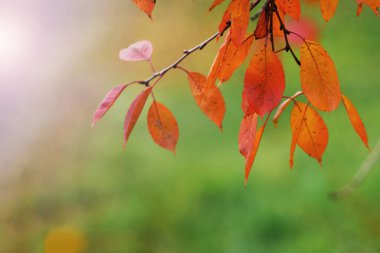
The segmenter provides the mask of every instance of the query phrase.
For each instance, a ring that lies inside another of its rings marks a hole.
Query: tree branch
[[[301,63],[297,56],[295,54],[291,46],[290,45],[288,38],[288,36],[291,32],[290,31],[286,29],[285,25],[279,14],[277,6],[274,0],[271,1],[272,5],[272,11],[276,14],[277,18],[280,23],[280,28],[283,32],[286,45],[285,49],[286,51],[290,51],[294,59],[299,66],[301,65]],[[273,34],[273,31],[272,32]]]
[[[156,78],[158,77],[162,77],[170,70],[175,68],[184,60],[190,55],[196,51],[201,50],[205,47],[212,41],[218,37],[223,35],[223,33],[231,27],[231,21],[227,22],[226,26],[223,31],[215,33],[210,37],[196,46],[190,49],[184,50],[182,56],[174,62],[165,68],[158,72],[155,72],[152,76],[147,79],[143,81],[138,81],[138,84],[139,83],[146,86],[150,86],[150,82]],[[263,0],[254,0],[256,1],[250,3],[250,11],[251,11]],[[259,12],[261,13],[263,9]]]

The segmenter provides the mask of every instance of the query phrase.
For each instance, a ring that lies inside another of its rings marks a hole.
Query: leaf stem
[[[150,65],[150,67],[153,73],[157,72],[156,71],[152,62],[151,59],[148,59],[148,61]]]

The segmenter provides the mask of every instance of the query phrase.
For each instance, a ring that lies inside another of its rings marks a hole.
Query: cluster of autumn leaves
[[[124,142],[126,143],[138,119],[149,96],[153,96],[153,101],[148,111],[147,119],[149,132],[156,143],[174,153],[179,134],[177,122],[170,110],[154,98],[153,90],[158,82],[168,70],[176,68],[183,71],[187,75],[195,101],[204,114],[220,128],[226,111],[224,100],[219,88],[220,84],[227,81],[246,58],[254,40],[262,40],[261,46],[251,60],[245,74],[242,101],[243,116],[238,137],[240,152],[246,160],[245,171],[245,178],[247,182],[259,145],[270,115],[274,112],[273,120],[275,124],[287,106],[293,104],[290,120],[292,135],[290,154],[290,165],[293,166],[294,152],[297,144],[305,152],[320,162],[328,142],[328,129],[318,111],[330,112],[336,109],[340,103],[343,103],[354,129],[368,148],[368,141],[366,131],[357,111],[350,100],[341,93],[337,72],[333,61],[323,47],[316,42],[307,40],[294,32],[287,30],[284,21],[284,16],[289,16],[297,21],[300,17],[300,0],[268,0],[261,6],[255,31],[246,35],[251,15],[251,11],[257,9],[261,0],[252,1],[246,0],[231,0],[220,22],[218,35],[214,37],[219,40],[224,34],[225,38],[211,67],[208,76],[187,70],[179,65],[181,59],[162,71],[156,73],[145,81],[137,81],[117,86],[108,93],[95,112],[93,118],[93,124],[103,117],[126,87],[135,83],[143,84],[147,87],[135,98],[128,110],[124,123]],[[284,96],[285,84],[285,76],[282,64],[277,54],[282,51],[290,51],[295,60],[300,66],[300,77],[302,90],[289,97]],[[148,61],[151,65],[152,46],[149,41],[140,41],[121,51],[120,58],[126,61]],[[327,22],[334,14],[338,0],[320,0],[321,14]],[[287,36],[293,32],[303,42],[300,48],[300,59],[296,56],[289,43]],[[155,4],[154,0],[131,0],[150,17]],[[371,7],[377,15],[378,0],[358,0],[358,14],[364,3]],[[282,38],[284,47],[275,49],[276,37]],[[210,7],[209,12],[220,4],[225,0],[215,0]],[[306,96],[306,103],[295,100],[300,96]],[[185,50],[183,59],[191,53]],[[208,41],[202,47],[207,45]]]

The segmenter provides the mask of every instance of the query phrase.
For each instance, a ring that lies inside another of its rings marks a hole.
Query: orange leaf
[[[225,41],[219,50],[217,55],[211,67],[210,73],[209,73],[206,86],[209,87],[215,84],[217,77],[222,83],[228,80],[239,66],[242,64],[248,53],[253,41],[253,36],[248,36],[238,48],[231,40],[229,36],[227,36]]]
[[[362,11],[362,7],[364,3],[365,4],[369,6],[378,17],[379,14],[378,9],[380,6],[380,0],[356,0],[357,4],[358,4],[357,13],[358,17],[361,13]]]
[[[132,0],[133,3],[140,9],[147,14],[149,18],[152,18],[152,12],[154,8],[156,1],[157,0]]]
[[[92,126],[94,126],[96,122],[102,118],[108,110],[109,110],[120,95],[127,86],[128,85],[122,84],[124,85],[120,85],[114,88],[110,91],[107,94],[94,113],[92,122]]]
[[[356,132],[359,136],[367,148],[368,148],[369,150],[367,133],[364,125],[360,117],[358,112],[351,101],[346,97],[347,96],[342,95],[342,100],[345,108],[349,117],[350,121]]]
[[[211,6],[210,5],[209,11],[212,11],[215,7],[219,5],[223,2],[225,1],[223,0],[215,0]]]
[[[292,111],[290,121],[293,135],[292,139],[290,155],[290,166],[293,167],[293,160],[296,143],[308,154],[315,159],[320,163],[322,162],[322,157],[328,143],[328,131],[326,126],[322,118],[317,111],[310,107],[306,104],[301,102],[297,102]]]
[[[218,53],[213,62],[211,66],[210,71],[206,79],[206,81],[204,85],[205,89],[214,86],[219,74],[219,71],[221,67],[222,60],[226,54],[226,51],[229,44],[233,45],[230,40],[230,35],[228,32],[228,34],[225,39],[225,40],[219,49]]]
[[[313,106],[322,111],[332,111],[336,109],[340,102],[341,98],[341,92],[337,72],[334,63],[324,48],[317,43],[311,41],[307,41],[302,44],[300,51],[301,64],[300,71],[300,77],[302,85],[302,88],[306,96]]]
[[[251,114],[251,115],[243,117],[240,127],[238,140],[240,153],[246,158],[248,158],[254,147],[254,146],[256,131],[258,120],[257,114]]]
[[[152,87],[148,87],[136,97],[130,106],[127,113],[124,123],[124,145],[125,145],[137,121],[139,117],[147,99],[152,89]]]
[[[225,103],[222,95],[219,89],[214,85],[209,87],[205,87],[206,83],[206,77],[200,73],[194,72],[188,72],[188,78],[192,92],[192,93],[197,104],[204,114],[212,121],[222,130],[222,122],[224,117],[225,111]]]
[[[320,8],[322,15],[323,19],[327,22],[332,18],[336,10],[338,4],[338,0],[320,0]]]
[[[269,14],[267,10],[269,9],[265,8],[261,13],[258,21],[256,26],[254,34],[256,39],[261,39],[266,37],[268,33]]]
[[[246,35],[246,31],[248,27],[250,14],[250,4],[249,0],[232,0],[225,12],[223,16],[222,20],[219,26],[219,32],[222,33],[225,28],[228,21],[231,21],[231,40],[236,46],[240,46],[244,40]]]
[[[225,46],[226,48],[223,55],[221,54],[220,64],[217,72],[217,76],[220,82],[224,82],[228,80],[239,66],[242,64],[248,54],[250,48],[252,44],[254,37],[249,35],[242,43],[239,47],[235,47],[237,46],[229,40]]]
[[[280,8],[284,13],[288,15],[294,19],[299,20],[301,12],[300,0],[276,0],[276,2]]]
[[[264,46],[252,59],[246,72],[244,81],[243,98],[243,110],[246,115],[250,115],[254,112],[262,116],[275,108],[279,103],[283,94],[285,86],[285,78],[282,65],[277,55],[271,51],[270,46]]]
[[[224,13],[224,14],[218,28],[219,33],[222,34],[225,30],[227,26],[228,23],[231,22],[231,11],[230,7],[232,3],[233,2],[231,2],[228,7]]]
[[[263,133],[265,129],[266,123],[263,124],[265,125],[263,125],[257,130],[255,135],[253,148],[246,159],[245,170],[245,187],[247,184],[248,178],[252,167],[258,150],[259,145],[261,141]]]
[[[178,129],[178,125],[176,120],[174,116],[167,107],[160,103],[155,101],[152,104],[148,112],[147,120],[148,126],[149,131],[153,139],[158,145],[175,153],[175,149],[178,139],[179,132]]]

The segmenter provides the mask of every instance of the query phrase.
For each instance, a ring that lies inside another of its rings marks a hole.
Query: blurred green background
[[[69,226],[83,234],[87,242],[87,253],[198,252],[380,252],[380,166],[376,165],[366,182],[350,198],[337,202],[330,201],[327,196],[330,191],[338,189],[353,176],[368,153],[353,130],[342,106],[331,114],[323,114],[329,129],[330,139],[321,167],[297,147],[294,170],[289,170],[288,157],[291,137],[288,109],[281,119],[278,128],[268,125],[246,189],[244,185],[244,161],[237,148],[237,135],[242,115],[240,105],[245,63],[221,89],[225,97],[227,109],[222,133],[200,112],[192,98],[186,77],[182,72],[170,71],[156,88],[156,98],[169,107],[179,121],[180,135],[176,157],[156,145],[150,138],[146,125],[146,107],[126,147],[122,150],[122,126],[127,107],[142,87],[129,87],[102,121],[90,129],[92,113],[107,91],[118,84],[149,77],[149,66],[144,63],[124,63],[117,58],[119,50],[141,39],[151,40],[154,46],[153,61],[157,69],[163,68],[178,58],[183,50],[194,46],[215,32],[226,3],[210,14],[205,13],[212,1],[158,1],[151,21],[129,1],[64,1],[33,0],[26,1],[1,1],[1,25],[10,29],[0,29],[5,48],[2,52],[1,84],[0,221],[0,253],[43,253],[45,238],[52,229]],[[356,17],[356,2],[340,1],[336,15],[327,25],[323,23],[317,6],[303,6],[304,12],[315,20],[320,28],[321,42],[335,62],[344,93],[354,102],[366,125],[371,147],[380,137],[379,95],[380,35],[379,19],[366,7],[360,17]],[[213,43],[204,50],[196,53],[181,64],[187,69],[207,73],[220,44]],[[287,94],[293,94],[299,87],[299,69],[288,54],[282,56],[286,71]]]

